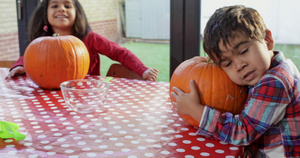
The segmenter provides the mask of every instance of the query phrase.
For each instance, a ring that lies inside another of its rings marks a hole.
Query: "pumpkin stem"
[[[211,64],[215,62],[209,57],[207,57],[207,62]]]
[[[60,35],[57,33],[55,33],[51,36],[54,37],[58,37]]]

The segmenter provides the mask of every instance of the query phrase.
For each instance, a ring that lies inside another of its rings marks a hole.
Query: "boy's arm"
[[[176,111],[182,114],[184,114],[192,116],[195,120],[200,121],[201,119],[204,108],[204,106],[200,104],[200,100],[198,90],[197,90],[195,82],[192,80],[191,79],[190,84],[191,93],[185,93],[178,88],[177,87],[173,87],[173,91],[175,92],[171,92],[172,97],[177,101],[172,103]]]
[[[246,104],[242,114],[237,115],[233,115],[230,113],[224,113],[222,114],[218,111],[210,107],[206,107],[205,112],[197,133],[209,137],[214,137],[226,142],[237,145],[248,145],[252,142],[256,140],[269,129],[271,125],[277,124],[283,117],[285,113],[287,105],[291,102],[291,98],[286,90],[286,86],[280,81],[276,79],[270,80],[270,78],[263,80],[256,87],[252,88],[249,94],[249,99]]]

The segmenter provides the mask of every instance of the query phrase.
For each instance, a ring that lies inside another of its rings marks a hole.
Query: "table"
[[[0,140],[0,158],[7,157],[11,158],[20,157],[53,157],[57,158],[64,157],[74,158],[81,157],[126,157],[130,158],[143,157],[186,157],[190,158],[195,157],[239,157],[242,153],[242,148],[220,141],[212,140],[196,135],[197,130],[183,122],[173,109],[170,101],[169,92],[169,83],[165,82],[155,82],[117,78],[112,79],[107,99],[103,108],[93,113],[87,114],[82,114],[69,110],[64,101],[60,90],[47,90],[41,89],[25,76],[10,80],[3,79],[8,74],[9,68],[0,68],[0,120],[14,122],[20,126],[19,132],[27,136],[24,140],[17,141],[13,139]],[[102,79],[105,77],[97,76],[88,76],[85,78]]]

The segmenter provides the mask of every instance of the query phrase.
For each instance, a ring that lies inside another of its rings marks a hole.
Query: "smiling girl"
[[[81,5],[78,0],[43,0],[36,9],[33,14],[29,23],[28,38],[30,42],[39,37],[44,36],[50,36],[57,32],[60,36],[67,35],[73,35],[77,37],[83,41],[87,48],[90,56],[90,60],[89,75],[100,75],[100,54],[104,55],[111,59],[119,62],[123,65],[129,69],[134,71],[144,79],[146,80],[155,81],[158,75],[158,70],[154,68],[148,68],[130,51],[125,48],[121,47],[117,44],[108,40],[100,35],[92,31],[88,23],[87,18]],[[8,79],[12,77],[20,75],[25,73],[23,66],[23,56],[21,56],[17,62],[13,66],[10,72],[6,78]]]

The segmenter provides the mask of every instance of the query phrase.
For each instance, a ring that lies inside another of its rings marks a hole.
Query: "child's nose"
[[[247,63],[239,60],[234,62],[236,63],[235,64],[238,71],[240,71],[244,69],[247,65]]]
[[[64,5],[60,5],[58,8],[59,11],[65,11],[66,9]]]

